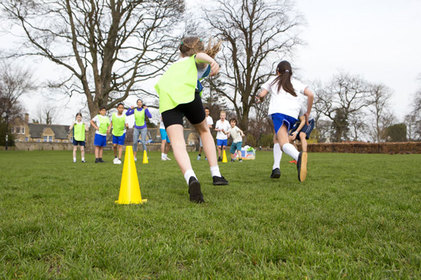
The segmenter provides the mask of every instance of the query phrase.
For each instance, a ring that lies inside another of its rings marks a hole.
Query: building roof
[[[53,125],[39,124],[29,123],[28,125],[31,138],[41,138],[42,133],[45,128],[50,128],[53,130],[56,139],[67,139],[68,137],[68,130],[69,126],[67,125]]]

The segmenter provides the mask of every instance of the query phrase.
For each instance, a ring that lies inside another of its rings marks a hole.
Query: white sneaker
[[[172,160],[167,156],[166,155],[166,160],[168,161]]]
[[[161,157],[162,162],[163,161],[166,161],[168,159],[164,157]]]
[[[137,158],[134,158],[134,161],[137,162]]]
[[[118,158],[116,164],[120,164],[118,165],[122,164],[122,161],[119,159]]]
[[[199,154],[197,157],[197,160],[200,160],[201,158],[201,156]]]
[[[73,159],[73,163],[76,163],[76,159]]]
[[[114,158],[113,160],[113,164],[118,164],[118,158]]]

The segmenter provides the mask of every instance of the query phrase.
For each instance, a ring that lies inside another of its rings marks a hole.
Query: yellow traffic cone
[[[118,204],[140,204],[145,203],[148,199],[142,199],[141,194],[137,173],[136,166],[134,160],[132,146],[126,146],[125,156],[124,161],[122,176],[120,188],[119,197],[117,201],[114,201]]]
[[[222,161],[223,163],[227,163],[228,162],[227,159],[226,152],[227,151],[223,150],[223,156]]]
[[[148,151],[144,150],[143,157],[143,164],[148,164],[148,161],[147,152]]]

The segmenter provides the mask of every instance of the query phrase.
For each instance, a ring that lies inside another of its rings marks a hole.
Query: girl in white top
[[[289,143],[288,132],[297,121],[300,111],[302,99],[304,95],[308,97],[307,102],[307,111],[304,115],[308,125],[308,117],[312,107],[314,96],[313,92],[300,82],[292,78],[292,70],[289,61],[282,61],[278,64],[276,72],[277,76],[269,80],[262,86],[262,90],[256,97],[256,102],[260,102],[263,97],[270,93],[271,95],[269,110],[269,114],[273,121],[277,143],[275,141],[274,150],[279,148],[280,158],[282,155],[279,146],[282,147],[282,151],[289,155],[297,161],[298,177],[299,181],[304,181],[307,174],[307,152],[299,152],[293,145]],[[272,169],[272,178],[280,178],[280,169]]]

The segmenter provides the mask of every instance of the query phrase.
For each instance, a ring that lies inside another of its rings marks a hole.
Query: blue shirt
[[[137,108],[137,107],[134,109],[128,109],[126,112],[126,116],[130,116],[130,115],[134,114],[134,110],[136,110],[140,112],[144,109],[142,108]],[[135,120],[134,127],[134,128],[141,129],[146,128],[147,124],[146,126],[146,122],[145,120],[145,125],[141,126],[137,126]],[[146,110],[145,108],[145,114],[148,118],[152,118],[152,116],[147,108]]]

